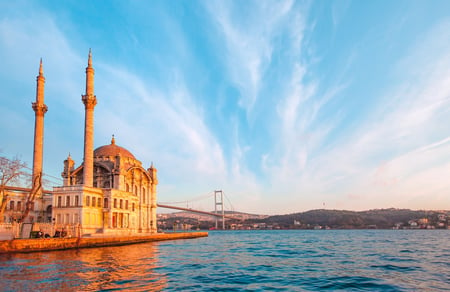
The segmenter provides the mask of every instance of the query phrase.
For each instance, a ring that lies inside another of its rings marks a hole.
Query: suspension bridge
[[[217,230],[219,226],[219,219],[221,219],[222,227],[220,228],[225,229],[225,219],[241,220],[235,216],[225,214],[225,203],[224,199],[227,199],[230,209],[229,211],[235,212],[233,206],[228,198],[222,190],[215,190],[214,192],[209,194],[192,199],[188,201],[175,202],[159,203],[158,202],[157,207],[177,210],[199,214],[208,215],[216,218],[215,224]],[[205,199],[209,199],[214,196],[214,212],[206,211],[190,208],[188,207],[191,202]],[[175,206],[173,205],[180,204],[186,205],[186,207]]]

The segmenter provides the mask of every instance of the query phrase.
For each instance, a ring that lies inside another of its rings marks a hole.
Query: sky
[[[284,214],[316,209],[366,210],[379,208],[450,209],[450,1],[194,1],[0,1],[0,138],[1,155],[20,158],[32,167],[34,115],[31,105],[35,98],[39,62],[42,57],[45,77],[45,103],[44,172],[51,185],[60,185],[64,159],[70,154],[78,166],[83,161],[84,109],[80,96],[85,92],[85,71],[89,49],[92,49],[96,97],[94,143],[96,148],[110,143],[113,133],[117,144],[129,150],[147,168],[153,163],[158,170],[158,203],[182,202],[190,207],[209,211],[214,209],[213,192],[221,189],[226,196],[225,209],[262,214]]]

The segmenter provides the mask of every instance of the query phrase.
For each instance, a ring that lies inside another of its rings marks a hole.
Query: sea
[[[0,255],[0,291],[212,291],[450,291],[450,230],[253,230],[249,231],[210,231],[208,237],[195,239],[157,242],[122,246],[21,254]]]

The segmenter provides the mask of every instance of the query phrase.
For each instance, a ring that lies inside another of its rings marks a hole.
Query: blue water
[[[315,231],[211,231],[208,238],[140,244],[126,246],[10,255],[0,255],[0,291],[114,291],[118,290],[135,291],[319,291],[327,290],[358,291],[450,291],[450,230],[321,230]]]

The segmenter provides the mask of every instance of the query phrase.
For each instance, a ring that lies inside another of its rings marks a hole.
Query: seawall
[[[162,233],[145,235],[125,236],[84,237],[78,238],[48,238],[26,239],[0,240],[0,254],[9,253],[21,253],[59,250],[81,248],[87,248],[113,246],[124,245],[139,243],[159,241],[183,239],[190,239],[209,236],[207,232],[187,232],[185,233]]]

